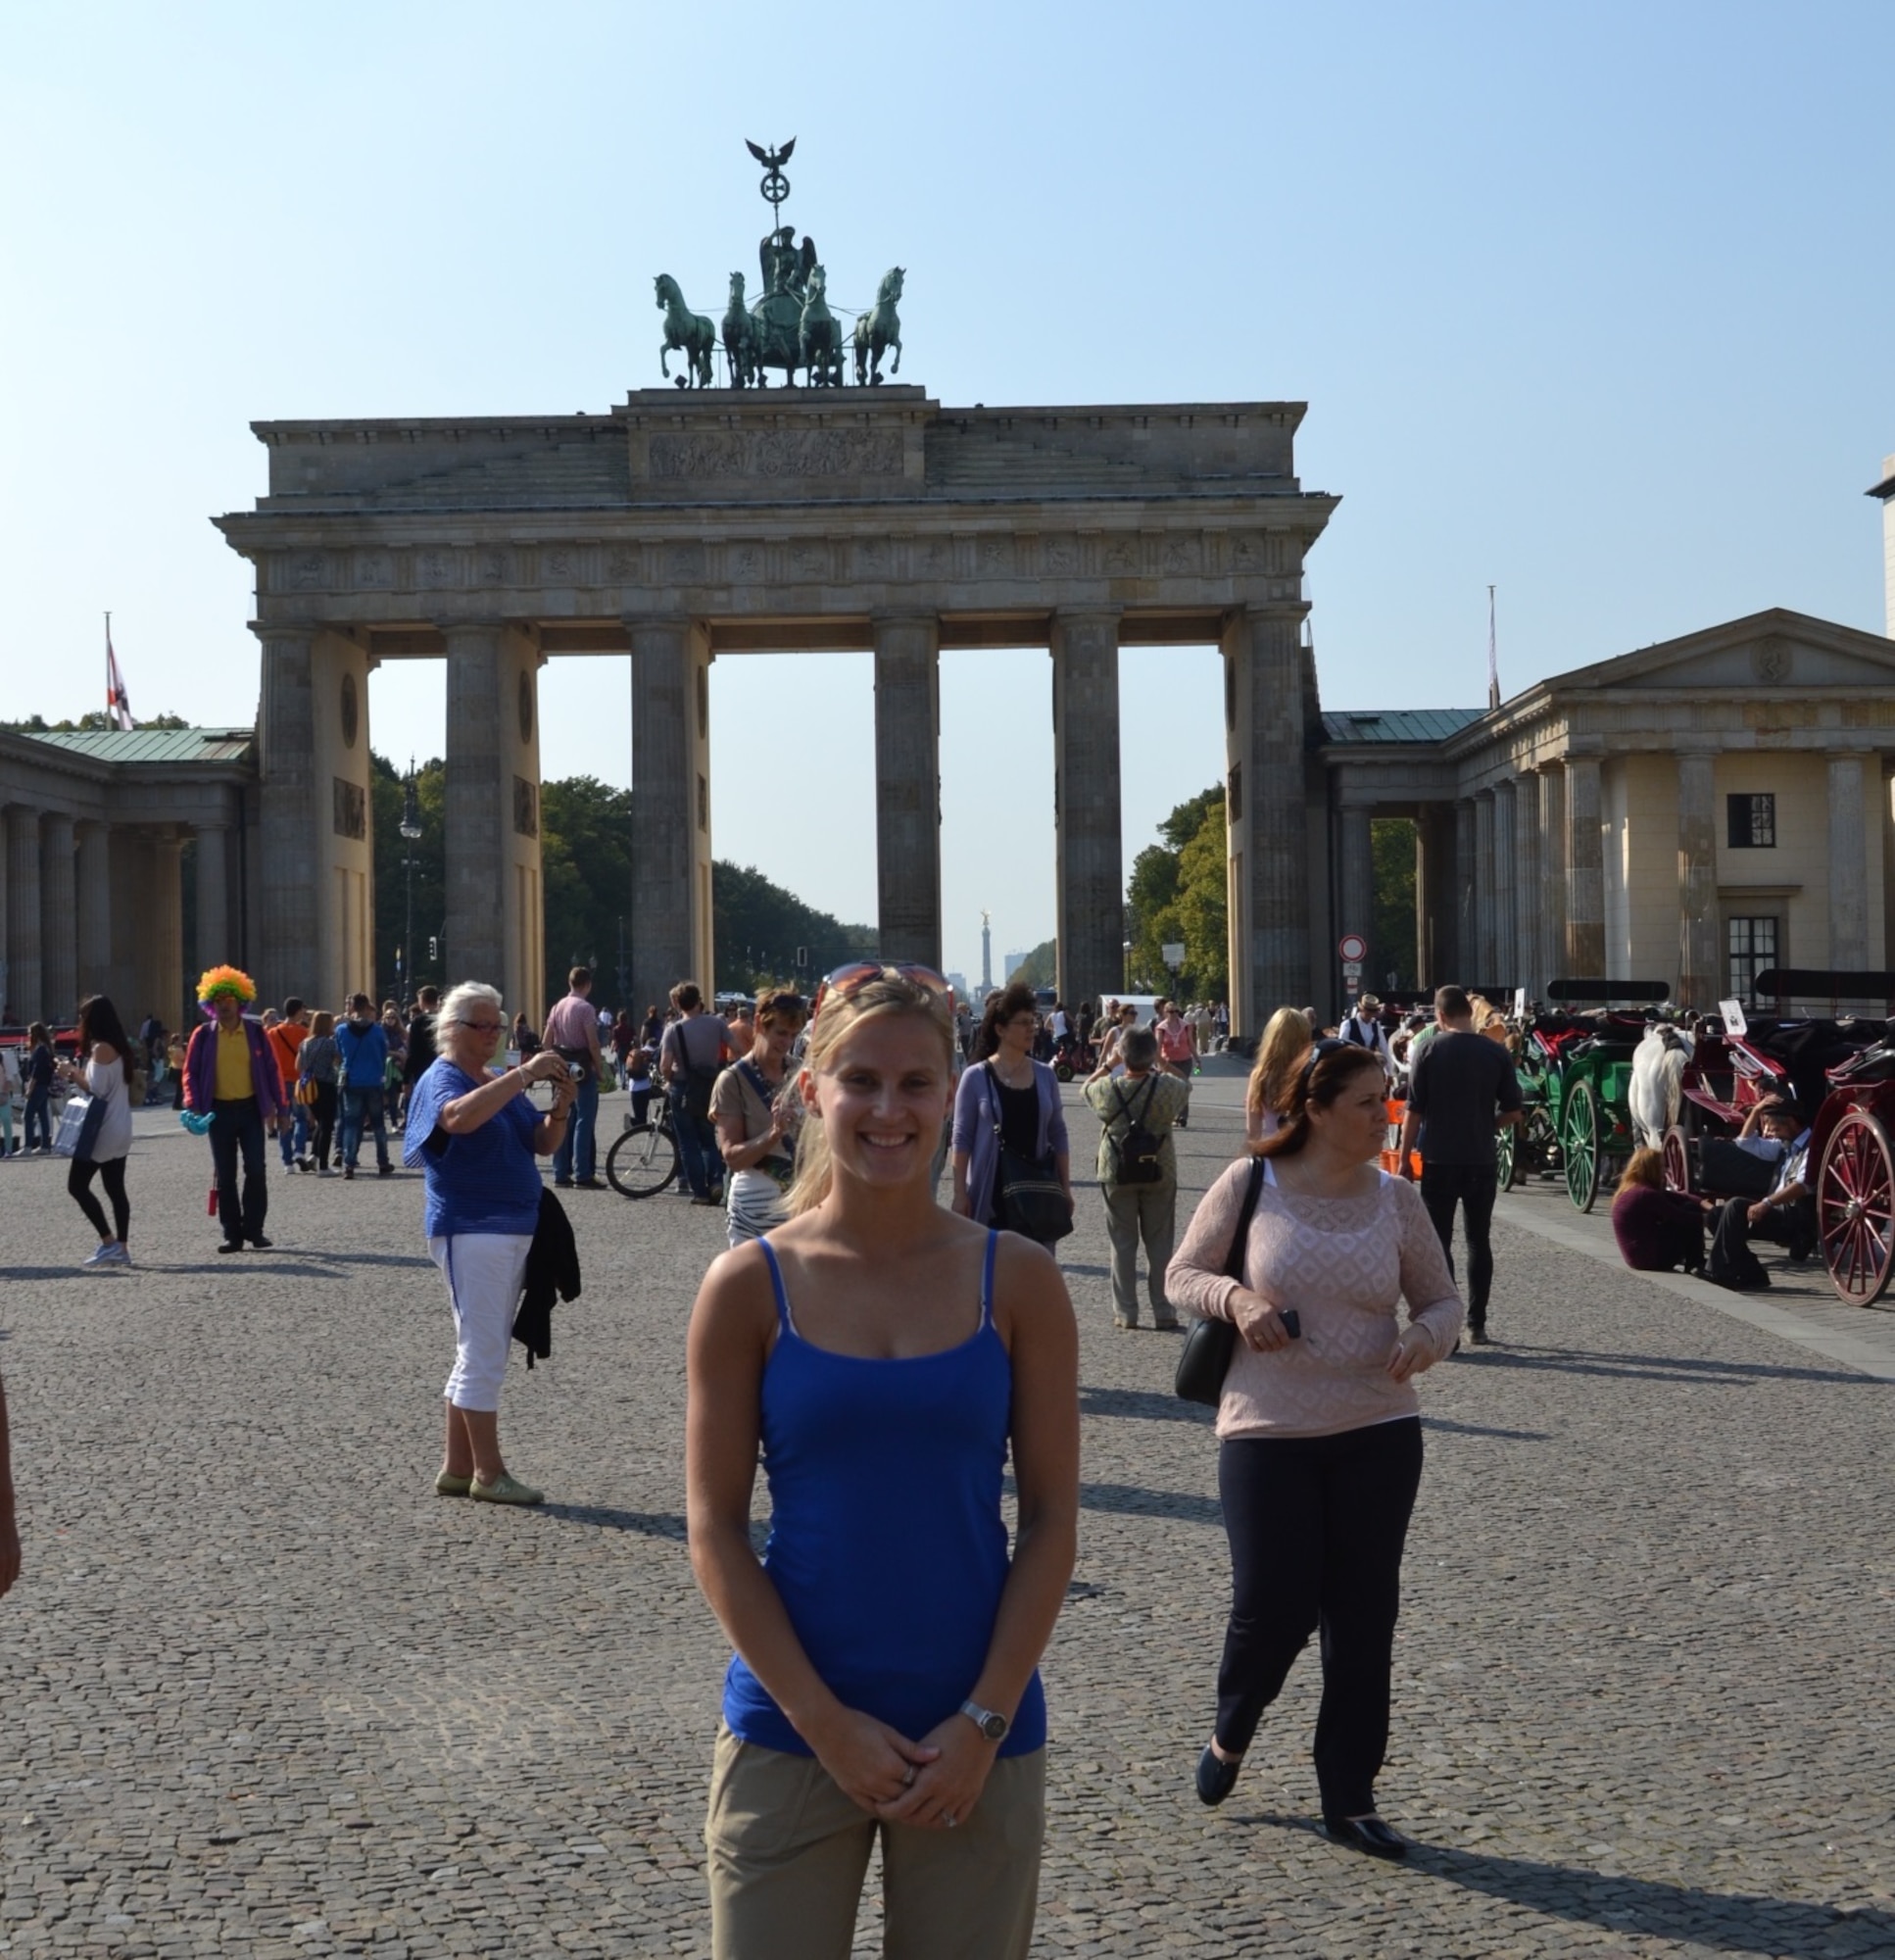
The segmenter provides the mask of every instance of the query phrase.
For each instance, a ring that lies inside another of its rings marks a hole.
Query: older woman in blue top
[[[1001,1151],[1051,1170],[1072,1205],[1069,1139],[1056,1076],[1051,1066],[1034,1059],[1031,1052],[1039,1029],[1038,1005],[1031,986],[1014,981],[989,1002],[973,1044],[972,1065],[961,1077],[954,1102],[952,1127],[953,1209],[976,1221],[1009,1230],[998,1176]]]
[[[543,1494],[508,1474],[499,1446],[497,1405],[543,1188],[535,1154],[551,1153],[561,1137],[576,1088],[561,1056],[547,1049],[515,1068],[496,1072],[490,1065],[507,1028],[498,992],[477,982],[453,988],[438,1012],[437,1057],[413,1086],[403,1158],[425,1169],[425,1230],[429,1250],[446,1281],[457,1323],[457,1357],[446,1386],[446,1447],[436,1493],[514,1505],[539,1503]],[[533,1083],[543,1081],[553,1085],[553,1106],[543,1115],[526,1098]]]
[[[932,1161],[951,1094],[952,1000],[917,968],[886,968],[829,987],[815,1015],[800,1085],[805,1110],[788,1223],[717,1259],[700,1291],[688,1335],[688,1504],[693,1569],[733,1644],[705,1824],[713,1951],[719,1960],[847,1960],[870,1850],[882,1838],[886,1951],[912,1959],[1023,1960],[1031,1944],[1044,1819],[1045,1702],[1037,1673],[1075,1561],[1078,1492],[1077,1345],[1073,1313],[1055,1265],[1043,1249],[939,1208]],[[771,1532],[760,1561],[749,1531],[759,1449],[769,1478]],[[1009,1452],[1018,1494],[1017,1531],[1010,1556],[1000,1496]]]

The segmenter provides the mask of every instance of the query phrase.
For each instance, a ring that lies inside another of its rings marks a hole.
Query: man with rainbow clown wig
[[[183,1087],[186,1127],[201,1134],[208,1130],[215,1170],[219,1216],[223,1236],[219,1253],[239,1253],[247,1244],[260,1251],[272,1244],[263,1233],[267,1205],[266,1134],[291,1115],[278,1067],[260,1018],[244,1011],[257,998],[251,978],[232,965],[219,965],[204,972],[198,984],[199,1004],[209,1018],[193,1032],[186,1054]],[[242,1166],[241,1198],[238,1177],[239,1158]]]

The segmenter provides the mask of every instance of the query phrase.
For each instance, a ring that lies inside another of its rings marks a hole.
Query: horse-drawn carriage
[[[1886,1290],[1895,1267],[1895,1045],[1885,1014],[1840,1014],[1843,1004],[1887,1005],[1895,997],[1895,973],[1782,968],[1759,976],[1756,995],[1776,998],[1774,1015],[1700,1021],[1681,1080],[1678,1112],[1664,1134],[1667,1183],[1674,1189],[1731,1196],[1707,1145],[1734,1137],[1756,1104],[1772,1095],[1786,1095],[1811,1127],[1807,1178],[1814,1197],[1820,1246],[1836,1294],[1848,1302],[1869,1305]],[[1800,1004],[1827,1006],[1828,1012],[1797,1016],[1788,1011]]]
[[[1527,1023],[1517,1066],[1525,1106],[1521,1128],[1502,1134],[1499,1166],[1503,1191],[1511,1182],[1517,1165],[1547,1166],[1555,1149],[1570,1200],[1581,1212],[1588,1212],[1636,1144],[1627,1097],[1633,1054],[1648,1025],[1643,1005],[1664,1002],[1669,990],[1664,982],[1560,978],[1546,988],[1550,1005]]]

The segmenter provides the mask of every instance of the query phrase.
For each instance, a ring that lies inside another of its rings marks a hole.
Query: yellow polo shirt
[[[246,1030],[240,1025],[234,1030],[217,1029],[217,1046],[214,1095],[218,1101],[236,1100],[251,1097],[256,1094]]]

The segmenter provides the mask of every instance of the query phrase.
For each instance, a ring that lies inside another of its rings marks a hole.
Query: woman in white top
[[[80,1004],[77,1050],[84,1060],[65,1065],[64,1073],[104,1107],[101,1122],[86,1155],[73,1157],[67,1189],[98,1234],[100,1244],[82,1263],[88,1267],[129,1266],[127,1240],[130,1213],[123,1173],[133,1135],[128,1086],[132,1047],[110,999],[97,994]],[[102,1183],[114,1213],[110,1229],[102,1206],[90,1188],[96,1174]]]

